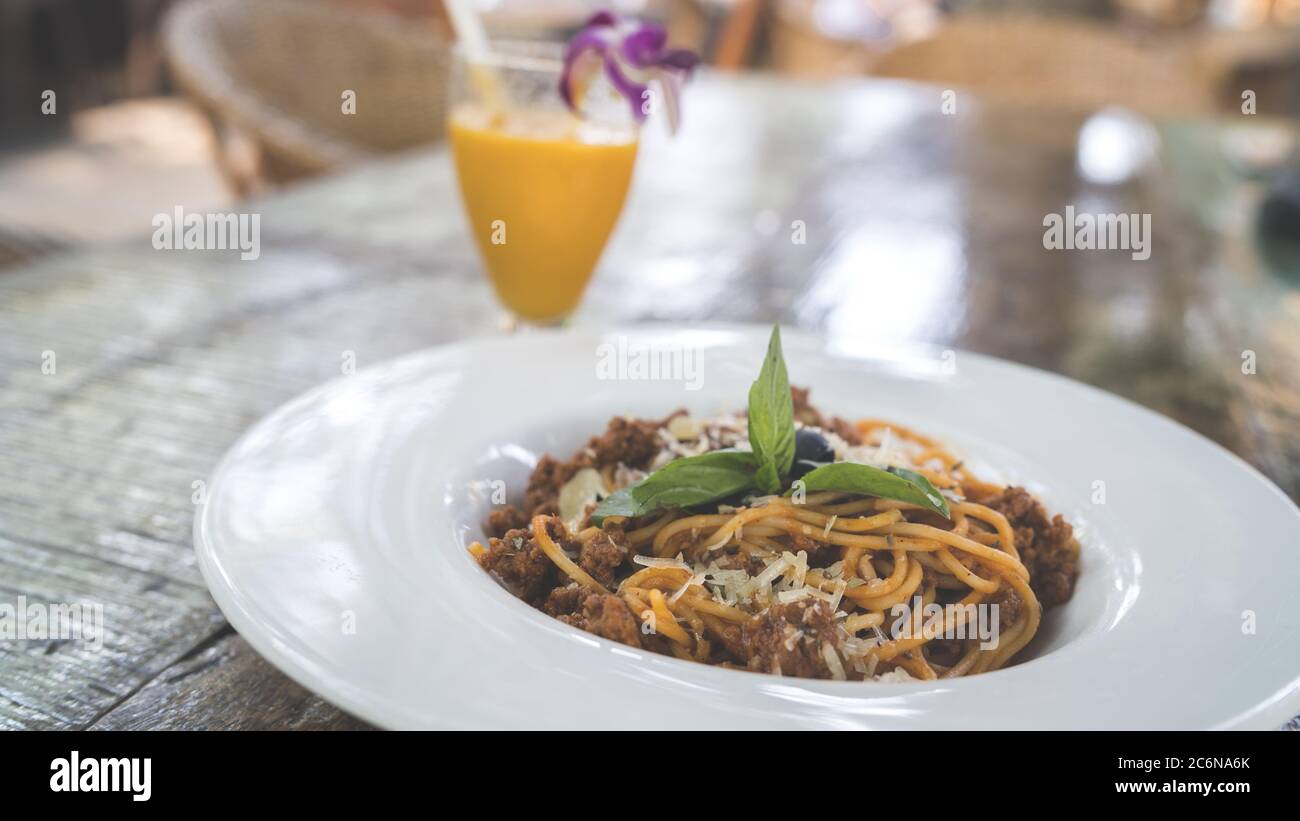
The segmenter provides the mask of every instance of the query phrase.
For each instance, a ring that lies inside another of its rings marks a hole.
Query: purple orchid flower
[[[576,78],[585,77],[602,68],[611,85],[629,102],[634,119],[639,123],[644,121],[651,107],[652,95],[649,86],[653,82],[659,85],[670,132],[675,133],[680,120],[679,96],[681,87],[699,61],[691,51],[666,48],[667,32],[657,23],[620,18],[612,12],[602,11],[592,16],[567,45],[560,83],[560,94],[571,110],[580,114],[574,87]]]

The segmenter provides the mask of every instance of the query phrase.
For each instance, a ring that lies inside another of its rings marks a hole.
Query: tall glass
[[[627,103],[599,80],[586,89],[582,120],[569,111],[559,94],[562,46],[554,43],[494,43],[491,57],[475,60],[458,51],[453,60],[449,133],[462,199],[482,261],[498,298],[519,322],[553,325],[563,321],[577,306],[621,211],[631,181],[638,145],[638,130]]]

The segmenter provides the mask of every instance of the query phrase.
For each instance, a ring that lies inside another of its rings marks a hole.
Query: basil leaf
[[[848,462],[838,462],[820,467],[801,477],[807,492],[822,491],[839,491],[867,495],[915,504],[950,518],[950,511],[947,501],[923,475],[910,470],[894,467],[883,469],[863,464]]]
[[[748,398],[748,436],[758,467],[756,479],[758,488],[765,493],[775,493],[780,490],[783,477],[789,473],[795,455],[795,435],[792,397],[781,347],[779,327],[774,325],[766,355],[758,378],[751,386]]]
[[[680,508],[712,502],[755,488],[754,479],[755,460],[752,453],[724,449],[675,460],[637,483],[612,494],[598,504],[591,517],[592,524],[600,525],[608,516],[638,517],[665,508]]]

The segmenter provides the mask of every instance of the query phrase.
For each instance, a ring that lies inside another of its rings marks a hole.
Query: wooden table
[[[1019,115],[960,99],[956,115],[943,114],[939,90],[865,81],[817,87],[760,78],[703,78],[690,91],[684,132],[671,145],[651,130],[634,193],[577,322],[773,320],[877,345],[928,343],[974,350],[1071,375],[1165,412],[1236,451],[1297,498],[1300,492],[1300,294],[1261,266],[1249,236],[1257,188],[1230,173],[1218,157],[1216,131],[1207,125],[1166,129],[1160,161],[1137,178],[1111,187],[1088,183],[1075,169],[1079,118]],[[362,367],[394,355],[468,336],[497,334],[497,310],[468,242],[447,154],[438,149],[366,167],[248,205],[262,217],[261,257],[242,262],[235,251],[155,251],[145,224],[137,242],[0,272],[0,601],[102,602],[108,631],[100,651],[82,642],[0,641],[0,728],[343,728],[364,726],[287,680],[235,635],[207,594],[190,545],[195,493],[225,448],[254,420],[309,386],[338,374],[350,355]],[[1091,211],[1151,213],[1155,237],[1151,259],[1136,263],[1126,251],[1048,251],[1043,247],[1043,218],[1070,203]],[[1241,372],[1247,350],[1255,352],[1256,374]]]

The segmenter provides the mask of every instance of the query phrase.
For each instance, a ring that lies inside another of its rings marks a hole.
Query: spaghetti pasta
[[[561,521],[542,499],[526,528],[513,528],[471,548],[477,560],[515,593],[559,619],[602,636],[686,660],[785,675],[860,680],[888,675],[889,680],[953,678],[998,669],[1012,662],[1037,633],[1044,608],[1041,591],[1056,605],[1067,599],[1077,571],[1078,543],[1060,516],[1050,520],[1038,502],[1022,490],[983,481],[937,441],[905,427],[876,419],[850,424],[824,419],[806,404],[802,408],[821,424],[800,423],[833,443],[839,459],[869,459],[886,451],[903,465],[928,477],[947,499],[949,518],[915,504],[839,491],[740,498],[686,510],[672,508],[639,517],[608,517],[597,527],[584,515],[574,523]],[[604,462],[579,453],[574,463],[599,468],[609,491],[618,466],[642,472],[658,454]],[[654,443],[675,444],[666,422],[625,421],[610,428],[622,432],[633,423]],[[724,422],[701,423],[701,449],[730,446]],[[547,475],[564,475],[562,463],[550,463]],[[545,497],[530,485],[530,498]]]

